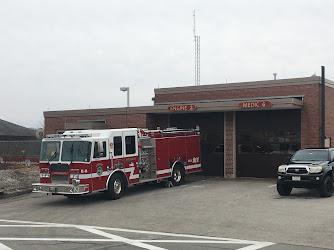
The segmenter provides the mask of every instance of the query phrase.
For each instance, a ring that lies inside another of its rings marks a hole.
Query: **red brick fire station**
[[[44,112],[45,122],[45,134],[52,134],[75,129],[91,129],[136,127],[153,129],[157,127],[163,129],[168,127],[189,128],[194,128],[199,125],[201,133],[202,166],[205,173],[227,177],[276,177],[277,166],[285,162],[297,149],[311,147],[330,146],[331,140],[334,136],[334,113],[331,109],[334,104],[334,82],[317,76],[311,77],[261,81],[195,86],[155,89],[154,105],[138,107],[53,111]]]

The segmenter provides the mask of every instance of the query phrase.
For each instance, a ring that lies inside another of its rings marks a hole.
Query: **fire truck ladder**
[[[170,127],[172,128],[168,128],[164,130],[162,130],[162,134],[170,134],[181,133],[179,134],[185,133],[183,134],[190,133],[195,133],[199,132],[199,128],[193,129],[179,129],[175,127]]]
[[[47,138],[84,138],[91,137],[91,135],[89,134],[69,134],[71,135],[67,134],[65,135],[63,134],[50,134],[45,137]]]

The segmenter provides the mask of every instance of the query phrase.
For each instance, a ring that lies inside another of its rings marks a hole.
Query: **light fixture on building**
[[[127,100],[126,115],[126,127],[128,127],[128,117],[127,117],[129,105],[129,87],[122,87],[119,89],[123,92],[127,92]]]
[[[273,73],[274,79],[275,81],[276,79],[277,73]]]
[[[127,92],[127,107],[129,107],[129,87],[121,87],[120,90],[124,92]]]

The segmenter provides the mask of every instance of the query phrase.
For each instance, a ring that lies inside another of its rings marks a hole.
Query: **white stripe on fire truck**
[[[79,179],[85,179],[101,177],[110,175],[110,172],[105,171],[100,175],[96,174],[98,173],[86,174],[79,174]],[[124,169],[124,172],[130,172],[130,176],[129,179],[137,179],[139,178],[139,174],[134,174],[135,167],[132,167]],[[159,170],[157,171],[157,175],[168,174],[166,173],[170,174],[171,173],[171,169],[165,169],[163,170]],[[193,164],[195,165],[191,165],[185,166],[185,168],[186,170],[198,168],[202,167],[201,166],[201,164]]]
[[[106,171],[104,172],[100,175],[96,174],[98,173],[86,174],[79,174],[79,179],[86,179],[100,177],[105,176],[109,176],[110,173]]]
[[[157,171],[157,175],[168,174],[166,173],[171,174],[171,169],[166,169],[164,170],[159,170]],[[185,166],[186,171],[187,170],[191,169],[200,168],[201,166],[201,164],[194,164],[196,165],[191,165]]]
[[[125,174],[126,172],[130,172],[130,176],[129,177],[130,180],[134,179],[138,179],[139,178],[139,174],[134,174],[135,167],[128,167],[130,168],[125,168],[124,170]]]
[[[197,168],[200,168],[201,166],[201,164],[193,164],[195,165],[191,165],[185,166],[186,170]]]
[[[171,169],[166,169],[164,170],[159,170],[156,172],[158,176],[159,175],[166,174],[167,173],[171,174]]]
[[[81,174],[79,175],[79,179],[86,179],[99,177],[104,176],[108,176],[112,173],[105,171],[100,175],[96,174],[98,173],[86,174]],[[123,170],[125,173],[130,172],[130,176],[129,179],[137,179],[139,178],[139,174],[134,174],[135,167],[129,167],[131,168],[127,168]]]

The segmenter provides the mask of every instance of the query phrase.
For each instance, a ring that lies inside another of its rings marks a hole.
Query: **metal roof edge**
[[[45,118],[67,117],[84,116],[96,116],[110,114],[116,115],[119,114],[126,114],[124,113],[132,114],[137,113],[135,114],[140,114],[147,113],[147,110],[154,108],[154,106],[141,106],[137,107],[112,108],[90,109],[69,110],[51,111],[44,111],[43,114]]]
[[[334,81],[327,79],[325,79],[325,85],[329,87],[334,88]]]
[[[232,102],[243,101],[262,100],[285,99],[289,98],[302,99],[305,95],[296,95],[294,96],[276,96],[268,97],[246,98],[231,99],[211,100],[192,101],[182,102],[159,103],[153,106],[144,106],[124,108],[116,108],[94,109],[71,110],[53,111],[44,111],[44,117],[47,118],[72,117],[85,116],[114,115],[135,114],[140,114],[159,113],[164,110],[166,106],[171,105],[184,104],[217,103]]]
[[[215,84],[195,86],[186,86],[182,87],[164,88],[154,89],[154,93],[157,94],[183,93],[186,92],[196,92],[215,91],[219,90],[238,89],[256,88],[265,87],[286,86],[297,85],[312,84],[316,84],[320,82],[320,76],[313,76],[309,77],[299,78],[294,78],[274,80],[255,81],[251,82],[239,82],[235,83]]]
[[[194,101],[176,102],[160,103],[156,103],[155,106],[164,105],[183,104],[187,104],[206,103],[221,102],[240,101],[244,101],[261,100],[278,99],[295,98],[299,99],[304,97],[304,95],[294,95],[292,96],[280,96],[264,97],[246,98],[228,99],[210,100],[202,100]]]

